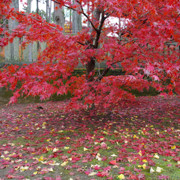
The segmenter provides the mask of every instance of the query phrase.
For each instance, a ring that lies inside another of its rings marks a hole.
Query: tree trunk
[[[90,59],[90,60],[86,65],[86,80],[89,82],[94,81],[94,73],[95,73],[94,71],[95,67],[96,59],[93,55]],[[93,21],[93,23],[96,27],[98,23],[99,25],[99,23],[101,12],[98,6],[94,11],[93,16],[94,16]],[[96,43],[95,41],[98,35],[99,36],[101,35],[97,33],[99,32],[97,32],[95,33],[96,35],[95,37],[91,36],[90,44],[89,45],[88,49],[97,49],[98,47],[98,40]],[[95,29],[92,28],[91,32],[94,33],[95,30]]]
[[[46,21],[49,22],[49,9],[50,11],[49,4],[49,0],[46,0]]]
[[[31,13],[31,6],[32,0],[27,0],[27,12],[30,13]]]
[[[38,1],[40,0],[36,0],[36,4],[37,8],[36,13],[39,14],[39,2]]]
[[[72,27],[72,31],[75,35],[76,34],[82,30],[82,28],[81,15],[79,14],[75,11],[73,11],[73,16]],[[73,4],[77,3],[75,1],[75,0],[73,0]]]
[[[52,1],[50,0],[49,11],[49,23],[51,23],[51,13],[52,5]]]
[[[31,42],[28,46],[28,61],[31,62],[33,61],[32,54],[32,44]],[[31,13],[31,4],[32,0],[28,0],[27,3],[27,12],[30,13]]]
[[[39,14],[39,0],[36,0],[36,7],[37,5],[36,13]],[[40,46],[39,42],[37,40],[37,52],[39,50]]]
[[[94,74],[95,64],[96,60],[95,57],[91,57],[90,60],[86,65],[86,80],[89,82],[94,81]]]
[[[9,43],[5,48],[5,59],[6,61],[10,61],[10,63],[15,63],[15,61],[19,61],[19,38],[15,38],[13,42],[14,43]],[[12,19],[9,19],[8,21],[8,25],[9,31],[11,31],[18,26],[18,22]],[[15,9],[15,10],[19,10],[19,0],[12,0],[11,7]]]
[[[64,30],[65,19],[64,15],[63,8],[60,8],[58,4],[54,2],[54,20],[57,25],[60,25]]]

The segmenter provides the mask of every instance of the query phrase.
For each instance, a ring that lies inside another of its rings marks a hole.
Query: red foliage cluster
[[[84,15],[91,25],[91,28],[84,29],[75,36],[70,36],[64,35],[61,27],[57,25],[48,23],[36,14],[30,14],[16,11],[10,8],[11,1],[0,0],[0,18],[14,19],[20,23],[11,33],[2,27],[0,29],[0,33],[5,35],[0,40],[0,46],[4,46],[13,41],[14,37],[25,37],[22,46],[24,46],[35,41],[46,42],[48,47],[40,54],[37,62],[32,64],[19,67],[13,65],[0,71],[0,87],[7,87],[16,92],[9,102],[14,103],[20,95],[35,96],[40,95],[41,99],[47,99],[53,94],[65,94],[70,91],[74,97],[73,97],[71,105],[76,102],[75,107],[93,106],[107,108],[116,105],[123,99],[132,99],[133,95],[122,89],[136,89],[141,91],[145,88],[147,89],[151,86],[162,92],[168,92],[172,94],[174,90],[179,95],[180,72],[180,63],[179,59],[180,55],[178,50],[180,43],[180,4],[179,0],[150,0],[146,1],[140,0],[102,0],[86,0],[76,1],[76,5],[71,5],[69,0],[56,0],[60,5],[76,11],[80,14]],[[115,76],[104,77],[110,68],[114,68],[117,63],[121,64],[119,68],[126,72],[125,76]],[[80,61],[86,68],[86,74],[78,77],[72,76],[72,74],[77,67]],[[95,77],[95,63],[105,61],[107,66],[101,74]],[[124,21],[124,25],[115,25],[111,23],[110,17],[117,18],[122,22]],[[174,43],[175,48],[168,49],[166,43]],[[83,100],[83,105],[77,104],[77,100]],[[21,87],[17,87],[17,82],[21,82]],[[89,5],[89,12],[84,11]]]

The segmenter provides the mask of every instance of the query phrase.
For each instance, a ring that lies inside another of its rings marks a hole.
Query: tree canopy
[[[65,7],[77,12],[85,17],[85,23],[89,23],[91,27],[84,28],[76,35],[68,35],[63,33],[63,28],[58,25],[47,22],[37,14],[29,14],[24,12],[20,12],[10,7],[11,1],[4,0],[0,0],[0,19],[14,19],[18,22],[18,26],[12,31],[8,31],[7,27],[1,26],[0,31],[2,37],[0,40],[0,46],[3,47],[12,42],[15,37],[24,37],[22,44],[23,48],[34,41],[47,42],[47,47],[39,56],[37,62],[27,65],[20,66],[12,65],[0,71],[0,87],[7,87],[15,92],[9,103],[15,103],[20,96],[40,96],[41,100],[48,99],[51,95],[56,93],[61,95],[69,92],[72,94],[71,103],[71,108],[80,108],[95,107],[98,109],[113,108],[124,101],[133,99],[135,97],[128,91],[135,89],[142,91],[149,88],[150,86],[162,93],[166,92],[179,94],[180,82],[180,53],[179,49],[180,43],[180,0],[113,0],[75,0],[76,3],[72,4],[70,0],[54,0],[60,7]],[[109,70],[116,68],[120,68],[126,75],[112,76],[105,76]],[[72,74],[80,62],[86,70],[83,75],[75,76]],[[101,62],[105,62],[106,66],[99,74],[95,74],[95,65]],[[116,25],[112,22],[112,17],[120,20]]]

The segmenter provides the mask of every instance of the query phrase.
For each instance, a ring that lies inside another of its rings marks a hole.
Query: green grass
[[[126,171],[129,170],[132,172],[134,171],[134,168],[142,169],[141,173],[143,173],[146,177],[146,179],[151,180],[151,179],[155,180],[159,178],[156,178],[161,174],[169,176],[171,180],[177,180],[180,178],[179,169],[176,167],[177,163],[170,157],[163,156],[159,156],[159,159],[157,159],[153,158],[156,164],[153,168],[154,170],[158,167],[159,167],[163,168],[162,173],[150,173],[149,169],[145,169],[141,168],[138,167],[139,163],[137,160],[137,164],[132,164],[132,165],[128,167],[127,164],[129,162],[120,162],[120,166],[125,168]],[[32,140],[23,137],[19,137],[16,139],[11,141],[14,145],[20,147],[18,146],[26,147],[27,144],[29,144],[28,147],[44,147],[49,146],[49,142],[47,142],[47,138],[50,138],[52,143],[53,142],[57,139],[65,137],[71,137],[73,133],[69,131],[65,131],[57,133],[57,136],[41,137],[36,137]],[[114,157],[111,158],[104,161],[100,161],[95,158],[91,161],[84,163],[80,161],[75,164],[82,166],[83,164],[83,169],[86,170],[88,169],[93,165],[99,164],[101,167],[105,167],[110,166],[109,163],[110,160],[117,159]],[[97,152],[102,156],[100,157],[108,157],[112,155],[113,154],[118,155],[118,153],[117,146],[121,147],[122,144],[117,145],[117,143],[113,144],[107,142],[108,149],[101,149]],[[46,175],[54,178],[57,173],[53,173],[56,172],[61,172],[61,176],[65,179],[69,179],[71,177],[70,173],[75,171],[72,169],[69,170],[64,167],[60,166],[56,166],[53,168],[54,172],[51,172],[47,173]],[[53,150],[51,149],[46,152],[46,153],[34,156],[34,159],[47,158],[47,160],[50,155],[53,155]],[[93,147],[90,148],[86,151],[83,150],[83,147],[78,147],[75,152],[82,155],[87,153],[88,152],[93,152]],[[110,173],[113,177],[114,179],[118,179],[117,176],[118,176],[119,168],[113,168],[112,166]],[[108,134],[108,135],[104,136],[109,140],[114,140],[119,139],[113,135]],[[55,158],[50,159],[57,163],[62,164],[63,162],[59,156]],[[63,156],[67,156],[68,158],[72,157],[70,156],[72,155],[67,152],[68,150],[62,148]],[[69,149],[74,148],[74,142],[70,142],[70,143],[66,145]],[[81,173],[75,172],[75,176],[79,174],[80,177],[85,178],[85,176]],[[8,143],[8,141],[6,140],[1,140],[0,143],[2,145]],[[127,152],[130,153],[134,152],[134,150],[128,147]],[[41,163],[41,160],[38,164],[38,166],[45,167],[47,167],[46,166],[42,164],[43,160]],[[79,133],[79,136],[74,139],[83,137],[83,133]],[[71,166],[75,163],[71,163],[68,159],[68,163],[67,166]],[[35,142],[39,142],[42,138],[42,142],[37,144],[37,146],[34,146]],[[105,178],[96,177],[95,179],[99,180],[100,179],[107,179],[104,177]],[[172,166],[168,167],[167,164],[172,164]],[[93,131],[89,131],[89,133],[93,134]],[[40,175],[37,175],[36,178],[41,177]],[[26,176],[26,178],[31,178],[31,176]],[[87,175],[86,179],[91,179]],[[78,133],[78,129],[74,132]],[[162,160],[165,158],[167,161]],[[141,134],[137,136],[141,137]]]

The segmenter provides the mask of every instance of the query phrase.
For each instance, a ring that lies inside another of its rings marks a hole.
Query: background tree
[[[58,25],[59,25],[64,28],[65,19],[64,14],[63,8],[62,7],[60,8],[59,4],[55,2],[54,3],[54,22]]]
[[[52,2],[51,0],[46,0],[46,20],[47,22],[51,22],[52,14],[51,16]]]
[[[36,9],[37,7],[36,12],[38,15],[39,13],[39,0],[36,0]]]
[[[32,54],[32,44],[31,42],[28,46],[28,53],[29,51],[28,56],[29,54],[28,58],[29,62],[32,62],[33,61]],[[32,0],[28,0],[27,3],[27,13],[31,13],[31,6]]]
[[[50,20],[49,13],[50,15],[49,10],[50,12],[50,7],[49,0],[46,0],[46,21],[49,22]]]
[[[77,11],[73,11],[72,26],[72,32],[75,34],[77,34],[77,32],[80,32],[82,28],[82,23],[81,14],[78,14]],[[73,5],[77,5],[76,4],[78,5],[76,1],[74,0],[73,1]]]
[[[55,9],[60,11],[57,25],[45,22],[40,16],[27,15],[12,11],[9,16],[17,19],[20,24],[11,35],[7,34],[5,39],[1,40],[1,44],[5,44],[6,40],[12,38],[19,36],[26,36],[28,40],[23,45],[36,41],[47,42],[48,46],[38,59],[38,62],[20,68],[12,66],[1,72],[0,86],[6,86],[15,91],[15,95],[11,98],[11,102],[15,102],[20,95],[35,96],[40,95],[41,100],[49,98],[53,93],[64,94],[71,92],[73,96],[70,103],[71,107],[81,108],[94,107],[98,109],[114,108],[123,103],[128,99],[132,100],[135,97],[129,92],[133,89],[140,91],[153,87],[160,92],[168,92],[173,95],[173,90],[177,92],[180,77],[179,70],[180,69],[179,52],[176,50],[180,44],[179,28],[180,30],[180,17],[179,10],[180,4],[179,0],[170,1],[166,0],[157,1],[153,0],[144,1],[134,0],[126,1],[110,0],[76,0],[76,5],[67,0],[54,0],[56,8]],[[86,28],[80,32],[77,36],[68,36],[63,34],[64,18],[62,11],[63,6],[84,16],[91,25],[91,28]],[[112,76],[104,77],[110,69],[115,68],[115,65],[124,71],[126,75]],[[86,74],[79,76],[73,76],[73,72],[80,62],[86,69]],[[106,62],[106,67],[98,76],[95,72],[95,66],[97,62]],[[171,49],[171,53],[164,53],[167,42],[176,42],[175,47]],[[120,19],[121,25],[116,25],[112,24],[110,17]],[[17,81],[21,81],[22,86],[17,90]],[[27,32],[26,27],[30,25],[32,26]],[[89,11],[86,13],[87,6],[89,3]],[[5,14],[4,10],[0,10]]]
[[[5,60],[10,62],[14,63],[19,60],[19,40],[20,39],[16,38],[10,42],[8,46],[6,46],[5,51]],[[18,22],[13,18],[9,18],[8,21],[8,30],[10,34],[13,30],[15,28],[18,26]],[[15,9],[17,12],[19,9],[19,1],[17,0],[12,0],[10,7]]]

